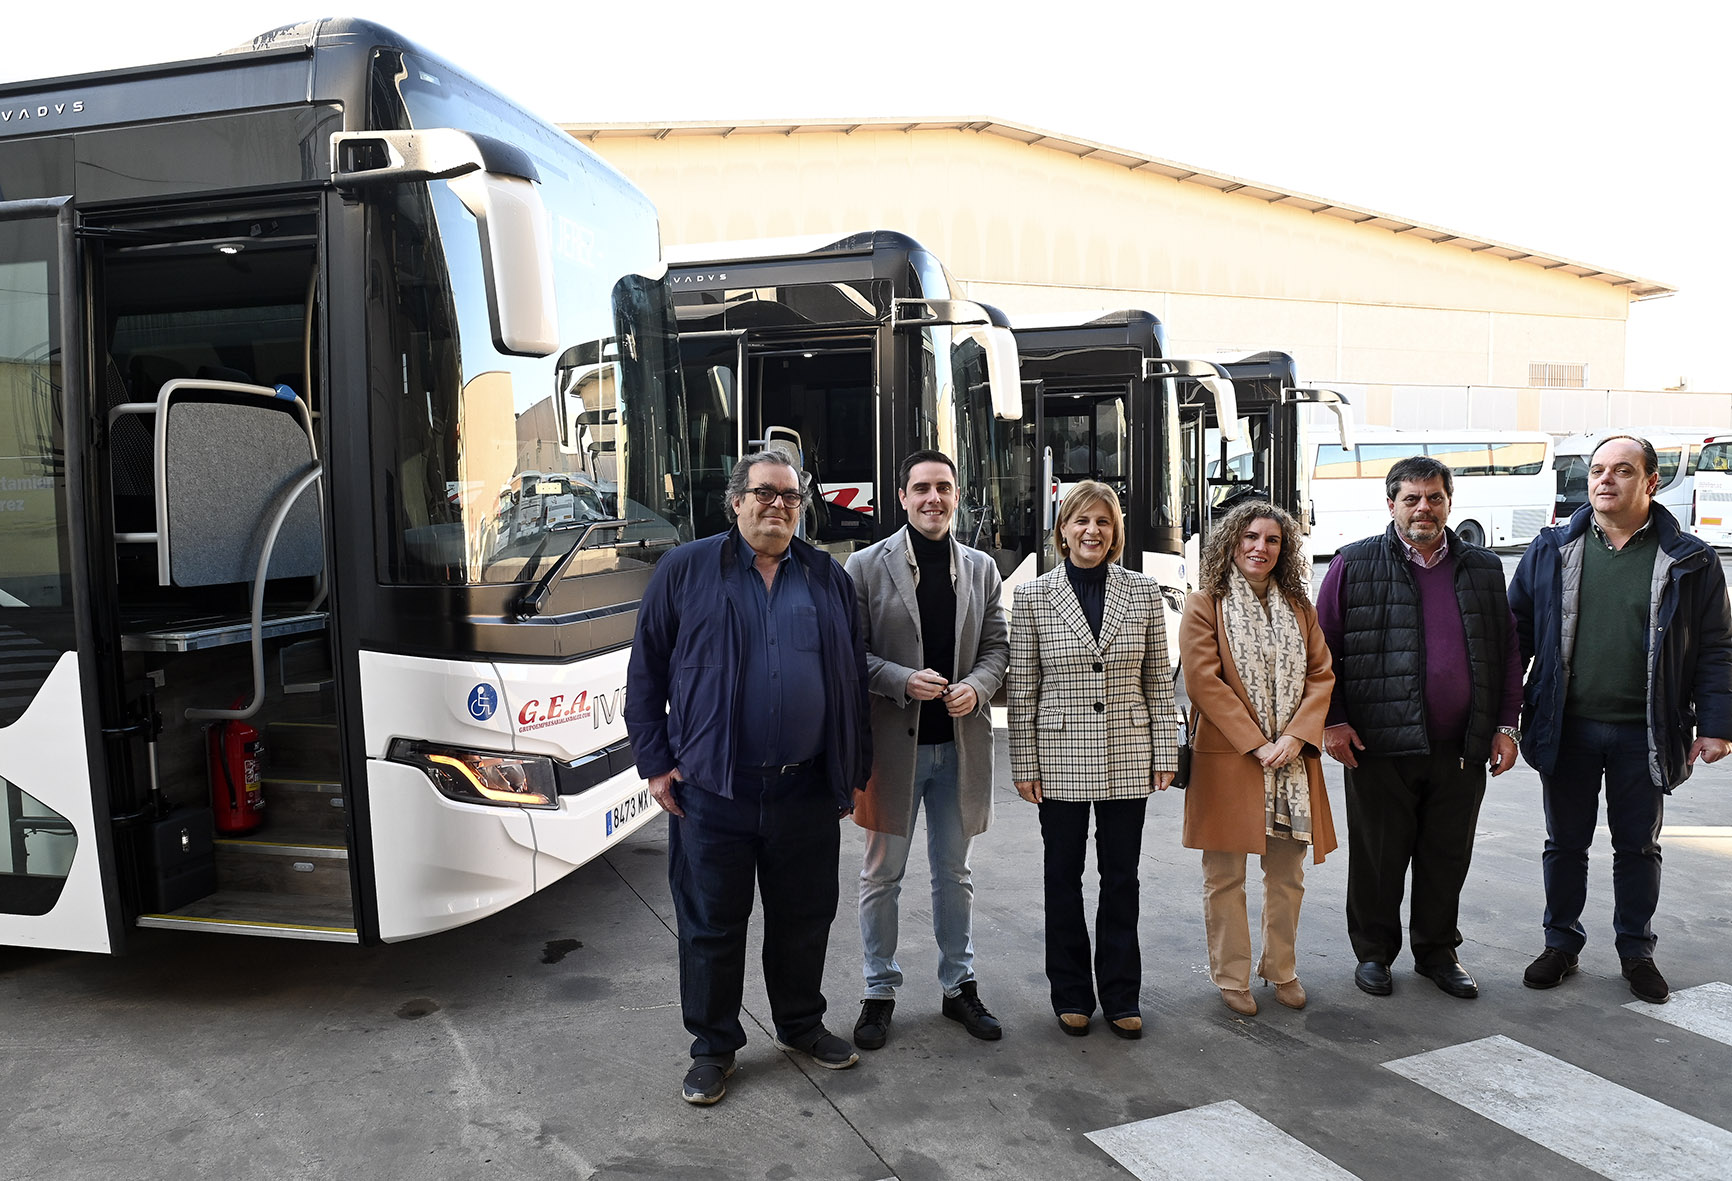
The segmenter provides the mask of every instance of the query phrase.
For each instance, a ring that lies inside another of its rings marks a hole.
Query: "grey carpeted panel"
[[[313,462],[309,440],[297,417],[268,403],[256,406],[181,400],[170,405],[165,466],[169,493],[170,572],[175,585],[192,586],[250,582],[254,576],[265,533],[278,501]],[[323,554],[316,487],[301,494],[278,535],[268,578],[311,576],[321,570]]]

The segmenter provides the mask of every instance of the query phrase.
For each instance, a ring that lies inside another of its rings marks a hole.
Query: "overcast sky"
[[[557,122],[922,116],[1005,119],[1277,185],[1670,284],[1681,294],[1634,305],[1630,318],[1627,386],[1732,390],[1732,242],[1725,205],[1732,186],[1728,140],[1730,7],[1712,2],[1572,3],[1464,0],[1443,4],[1071,0],[1018,6],[799,2],[475,3],[373,0],[351,10],[403,33]],[[0,46],[0,81],[200,56],[318,13],[256,0],[194,1],[83,12],[72,26],[60,4],[10,5]]]

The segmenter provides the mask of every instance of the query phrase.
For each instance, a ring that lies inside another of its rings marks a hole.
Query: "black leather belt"
[[[771,778],[788,776],[812,767],[816,764],[816,759],[809,759],[802,762],[763,766],[741,767],[736,769],[737,773],[756,777]]]

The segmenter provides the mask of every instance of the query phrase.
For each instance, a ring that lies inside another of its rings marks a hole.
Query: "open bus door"
[[[103,728],[99,719],[91,625],[80,432],[86,422],[79,269],[70,199],[0,202],[0,284],[8,304],[0,333],[0,475],[7,490],[0,513],[0,821],[0,944],[107,953],[119,945],[119,907],[104,778]]]

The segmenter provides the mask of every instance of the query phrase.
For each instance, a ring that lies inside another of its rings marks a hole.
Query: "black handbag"
[[[1192,764],[1192,734],[1190,722],[1181,714],[1180,721],[1180,739],[1177,750],[1177,770],[1169,786],[1182,790],[1187,788],[1190,780]]]

